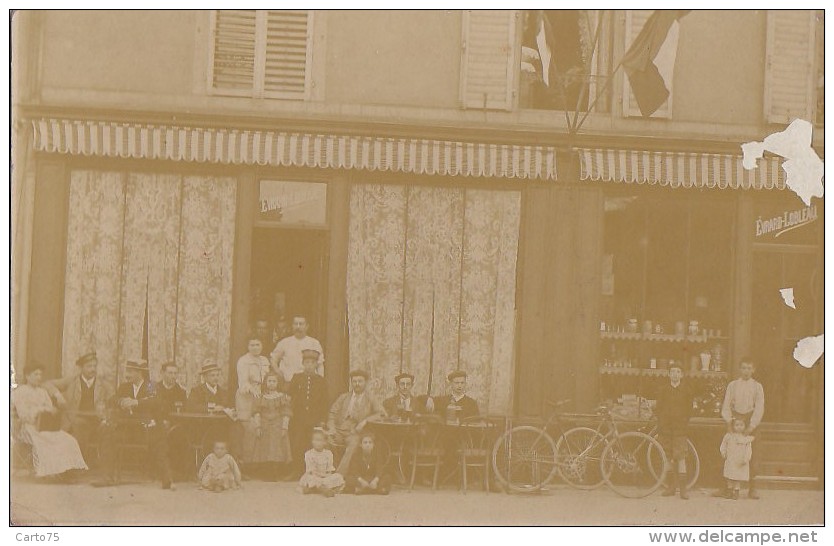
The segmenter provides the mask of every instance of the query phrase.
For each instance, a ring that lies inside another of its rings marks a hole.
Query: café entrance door
[[[291,335],[292,319],[295,315],[306,316],[309,326],[309,334],[318,339],[324,339],[326,291],[327,231],[312,229],[295,229],[268,227],[255,227],[253,233],[251,271],[251,324],[258,320],[268,320],[274,331],[276,340]],[[265,352],[272,350],[265,348]]]

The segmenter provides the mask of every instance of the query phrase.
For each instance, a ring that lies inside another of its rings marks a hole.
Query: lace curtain
[[[415,392],[445,393],[445,375],[458,368],[469,372],[470,394],[478,400],[484,411],[505,412],[511,410],[515,276],[520,210],[520,193],[512,192],[376,185],[357,185],[352,188],[348,267],[348,313],[351,368],[365,368],[372,375],[371,388],[378,396],[390,396],[394,391],[393,377],[402,369],[415,375]]]
[[[63,345],[63,373],[74,373],[74,360],[89,350],[97,351],[101,376],[114,385],[122,372],[120,364],[129,358],[142,355],[143,336],[147,330],[147,359],[155,380],[164,361],[177,359],[183,382],[191,387],[199,382],[199,369],[205,359],[214,359],[223,366],[228,362],[231,307],[232,256],[234,236],[235,184],[232,178],[195,177],[161,174],[73,171],[71,175]]]

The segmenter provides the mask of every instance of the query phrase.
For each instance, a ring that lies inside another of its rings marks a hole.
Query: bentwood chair
[[[429,468],[433,469],[432,489],[436,490],[444,453],[445,453],[442,440],[442,433],[444,424],[442,418],[435,416],[422,416],[417,419],[415,434],[411,440],[410,452],[411,458],[411,472],[409,489],[413,490],[418,468]]]
[[[470,468],[480,469],[483,477],[483,488],[485,492],[490,493],[491,452],[498,432],[503,422],[503,417],[479,416],[470,417],[463,420],[460,425],[458,442],[458,452],[461,475],[462,491],[466,493],[468,486],[468,472]]]

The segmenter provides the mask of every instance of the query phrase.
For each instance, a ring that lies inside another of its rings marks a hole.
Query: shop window
[[[326,225],[327,195],[327,183],[291,181],[261,180],[259,190],[258,223],[296,227],[321,227]]]
[[[611,10],[522,10],[521,56],[519,104],[521,108],[553,110],[586,111],[591,107],[594,111],[607,112],[610,104],[610,86],[606,85],[606,80],[610,77],[611,47]]]
[[[671,199],[652,196],[607,196],[605,203],[605,232],[603,266],[603,300],[601,330],[601,372],[605,375],[623,375],[632,377],[635,382],[617,381],[607,385],[603,380],[603,398],[618,398],[627,393],[638,398],[653,399],[658,377],[663,376],[672,362],[680,363],[688,375],[698,383],[697,413],[706,416],[717,415],[727,371],[731,313],[733,202],[711,200]]]
[[[307,10],[214,10],[211,15],[210,73],[209,82],[210,92],[219,95],[297,99],[304,100],[310,92],[312,16]]]

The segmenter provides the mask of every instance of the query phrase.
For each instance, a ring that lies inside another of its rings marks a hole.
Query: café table
[[[191,412],[175,411],[166,415],[166,419],[170,424],[167,433],[169,439],[170,451],[172,455],[185,449],[193,454],[194,467],[190,469],[180,468],[181,471],[194,475],[202,463],[203,458],[212,450],[214,441],[221,438],[229,440],[232,424],[236,421],[233,417],[221,411],[209,412]]]

